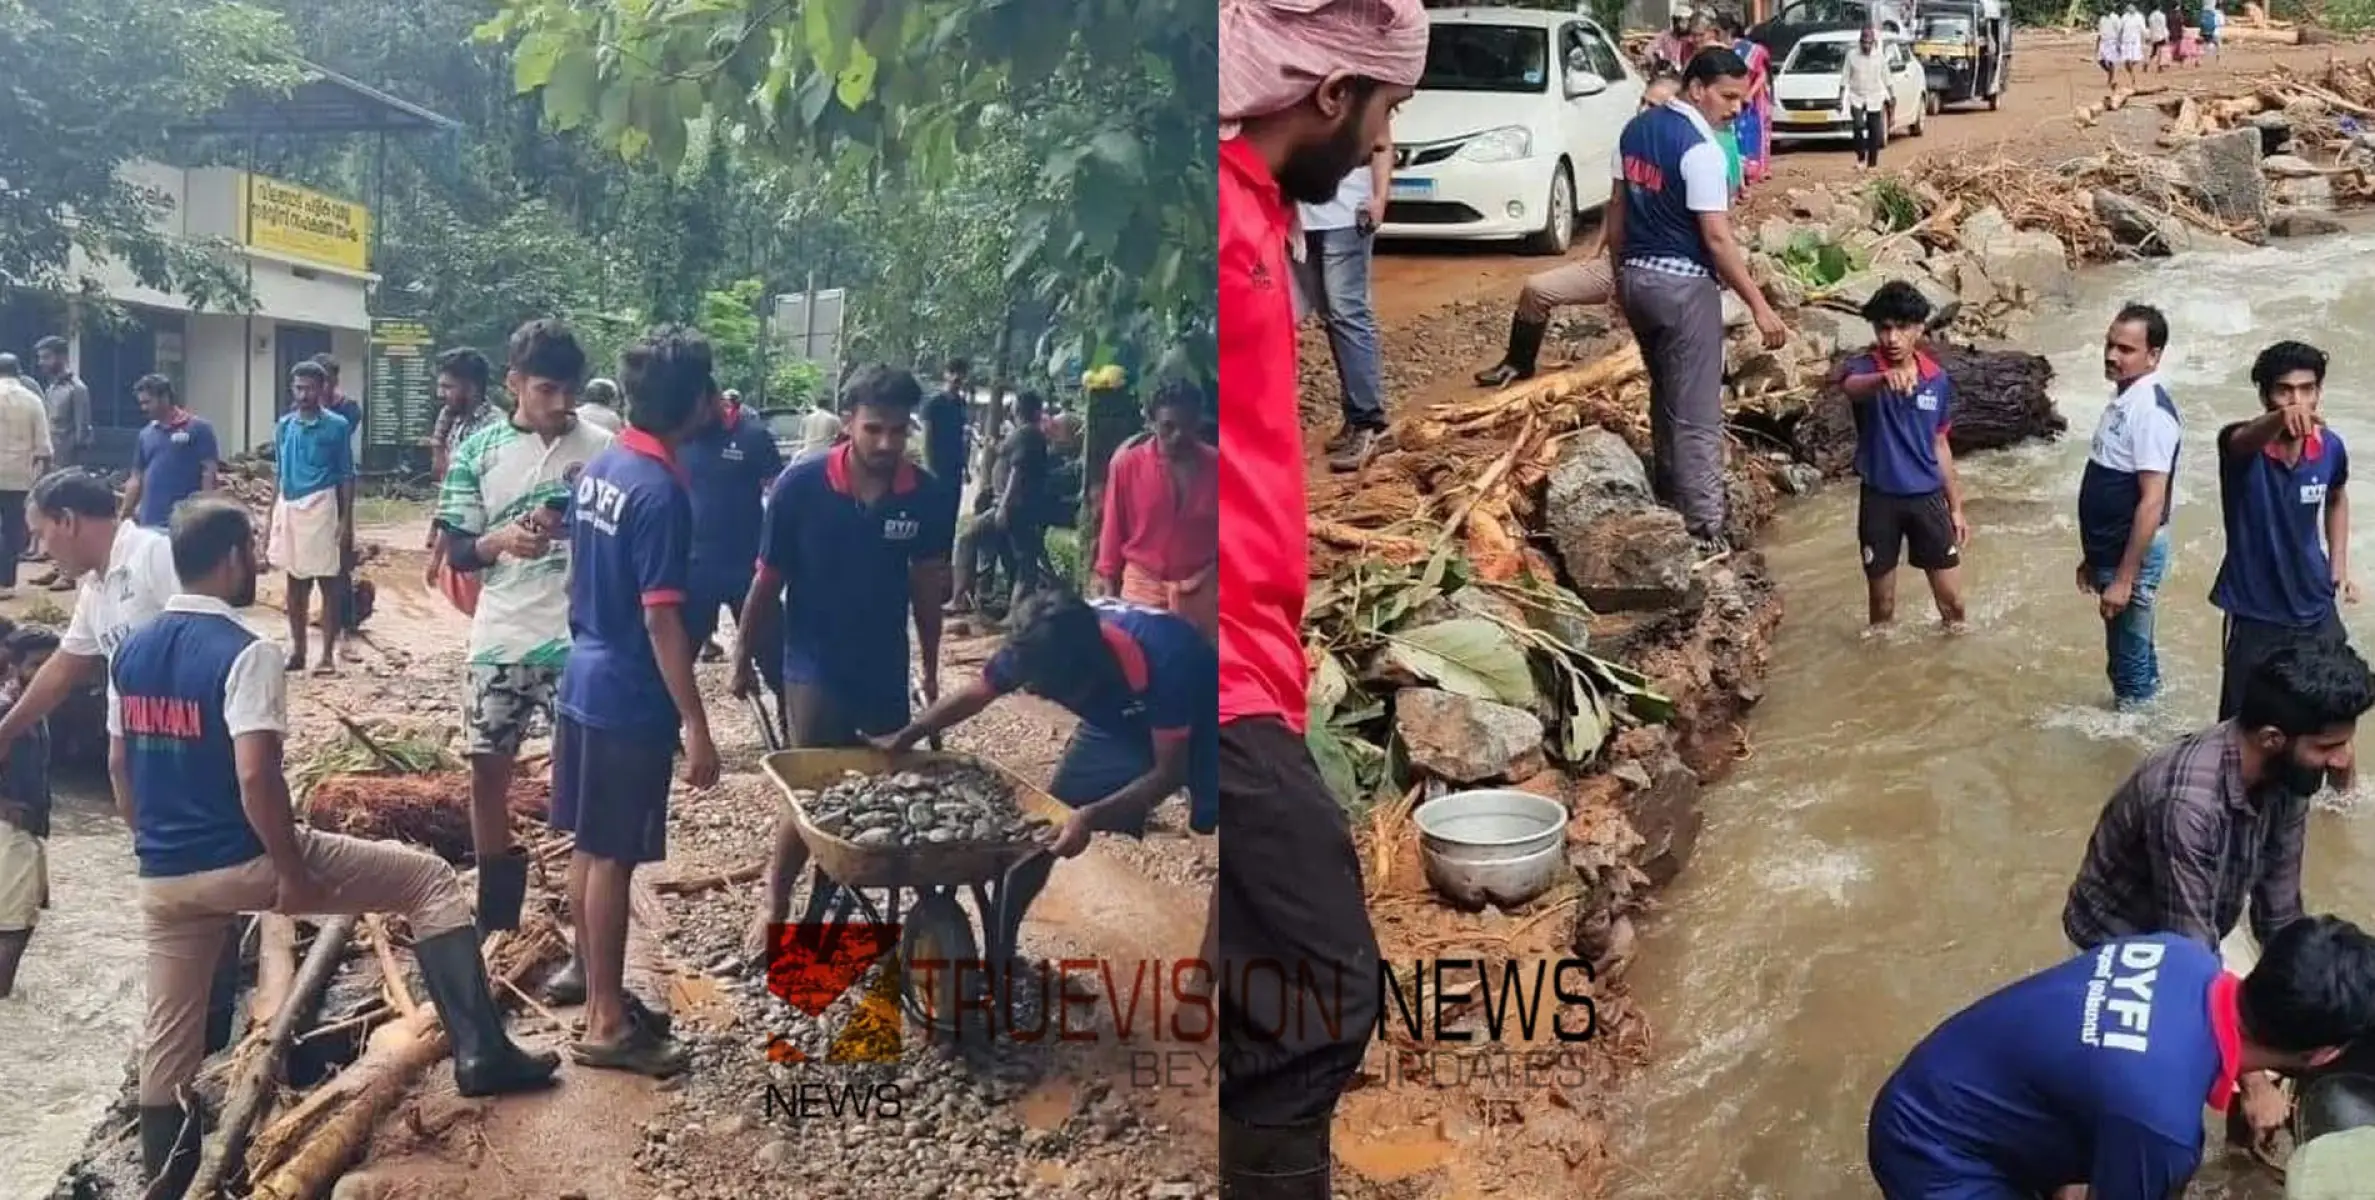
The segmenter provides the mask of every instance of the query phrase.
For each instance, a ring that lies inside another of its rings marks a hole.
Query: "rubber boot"
[[[559,1006],[572,1006],[585,1004],[587,996],[587,983],[581,959],[573,951],[562,968],[553,975],[544,985],[542,998],[546,1003]]]
[[[1475,376],[1479,387],[1504,387],[1521,380],[1529,379],[1534,375],[1540,349],[1546,333],[1547,325],[1527,321],[1521,317],[1513,317],[1507,349],[1501,363]]]
[[[183,1196],[198,1167],[200,1139],[196,1128],[184,1133],[186,1111],[179,1105],[141,1106],[138,1110],[138,1126],[141,1148],[143,1181],[151,1185],[146,1195],[176,1200]]]
[[[457,1091],[466,1098],[535,1090],[549,1085],[558,1065],[558,1053],[525,1051],[510,1041],[502,1026],[502,1014],[492,995],[475,930],[465,926],[422,939],[414,946],[422,977],[452,1043]]]
[[[1271,1127],[1244,1124],[1223,1114],[1220,1129],[1221,1200],[1329,1200],[1331,1193],[1331,1159],[1327,1121],[1299,1126]]]
[[[517,929],[524,904],[527,885],[528,861],[523,850],[513,846],[500,857],[480,861],[478,868],[478,923],[481,934]]]

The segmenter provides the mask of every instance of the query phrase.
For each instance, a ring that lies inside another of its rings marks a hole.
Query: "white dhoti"
[[[12,823],[0,820],[0,932],[19,932],[34,929],[39,911],[48,906],[48,885],[45,847],[42,840]]]
[[[2245,923],[2230,931],[2220,943],[2219,950],[2224,967],[2228,972],[2240,976],[2249,974],[2260,956],[2260,949]]]
[[[275,504],[267,548],[269,558],[290,576],[301,579],[319,579],[339,576],[343,567],[336,488],[319,491],[295,500],[283,498]]]

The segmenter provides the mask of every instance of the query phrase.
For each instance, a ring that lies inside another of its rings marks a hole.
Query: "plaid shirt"
[[[2146,758],[2113,794],[2098,821],[2062,915],[2065,934],[2083,950],[2115,938],[2160,932],[2183,934],[2215,950],[2241,918],[2248,898],[2253,933],[2264,947],[2277,930],[2303,915],[2301,896],[2302,859],[2309,802],[2273,780],[2248,791],[2243,778],[2238,729],[2229,721],[2186,737]]]

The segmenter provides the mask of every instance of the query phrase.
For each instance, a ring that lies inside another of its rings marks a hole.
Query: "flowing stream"
[[[0,1134],[0,1197],[44,1197],[80,1152],[88,1134],[119,1092],[141,1027],[140,933],[131,895],[135,869],[128,833],[116,817],[99,780],[61,780],[47,849],[52,907],[43,914],[11,998],[0,1000],[0,1108],[8,1115]]]
[[[2215,718],[2220,623],[2206,598],[2222,551],[2212,439],[2219,424],[2260,411],[2247,371],[2261,346],[2290,336],[2320,344],[2334,356],[2323,411],[2345,438],[2375,447],[2375,384],[2359,330],[2375,327],[2375,236],[2353,235],[2228,256],[2193,256],[2083,277],[2075,304],[2035,322],[2026,340],[2057,367],[2056,397],[2073,430],[2063,441],[1977,457],[1962,466],[1973,538],[1966,555],[1972,631],[1956,639],[1939,633],[1921,576],[1901,570],[1898,629],[1865,637],[1851,483],[1787,508],[1766,547],[1789,604],[1765,699],[1753,718],[1754,755],[1707,798],[1708,825],[1695,858],[1646,929],[1635,985],[1660,1034],[1660,1059],[1630,1098],[1618,1192],[1629,1200],[1814,1200],[1874,1194],[1863,1159],[1870,1099],[1906,1050],[1945,1016],[1994,988],[2068,956],[2058,914],[2094,820],[2112,788],[2147,750]],[[2154,712],[2111,713],[2099,621],[2075,587],[2074,499],[2090,433],[2106,399],[2099,345],[2108,318],[2127,297],[2158,303],[2173,327],[2163,369],[2186,422],[2171,573],[2160,600],[2159,641],[2167,690]],[[2375,827],[2346,813],[2320,812],[2312,820],[2305,891],[2308,908],[2375,922]],[[2218,1139],[2192,1196],[2274,1198],[2275,1184],[2225,1160]],[[2375,582],[2375,505],[2363,504],[2351,540],[2361,582]],[[2375,625],[2374,604],[2344,613],[2360,646]]]

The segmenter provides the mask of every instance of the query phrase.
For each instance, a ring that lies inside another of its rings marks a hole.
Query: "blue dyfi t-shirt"
[[[2227,548],[2211,595],[2212,603],[2232,617],[2294,628],[2311,628],[2326,622],[2336,611],[2336,591],[2324,536],[2324,517],[2331,493],[2347,486],[2349,458],[2342,437],[2326,428],[2303,443],[2297,462],[2287,465],[2274,445],[2250,454],[2230,453],[2229,440],[2240,425],[2230,425],[2219,433],[2222,500]]]
[[[1929,354],[1915,353],[1919,381],[1911,396],[1884,391],[1852,406],[1858,432],[1854,466],[1864,486],[1891,496],[1921,497],[1942,491],[1946,483],[1936,452],[1936,439],[1951,429],[1953,384],[1943,369]],[[1870,375],[1881,371],[1874,354],[1868,353],[1849,359],[1841,368],[1846,375]]]
[[[110,732],[124,739],[132,793],[134,846],[140,877],[181,877],[244,863],[265,853],[243,809],[233,739],[225,716],[226,683],[236,662],[259,638],[233,615],[167,610],[127,637],[110,662],[116,721]]]
[[[1626,262],[1657,261],[1688,266],[1686,273],[1711,273],[1713,260],[1699,227],[1699,213],[1728,211],[1730,200],[1729,166],[1723,149],[1701,113],[1678,101],[1637,113],[1621,131],[1614,173],[1619,200],[1625,205],[1622,253]]]
[[[200,490],[206,465],[219,461],[219,448],[211,424],[184,411],[173,423],[151,421],[138,435],[133,469],[142,475],[142,489],[136,523],[153,528],[164,529],[176,504]]]
[[[853,449],[845,443],[822,455],[794,463],[779,476],[768,501],[760,564],[764,577],[783,586],[784,677],[787,685],[813,685],[826,691],[844,717],[869,736],[893,732],[908,721],[910,571],[915,564],[948,557],[954,538],[954,504],[947,502],[940,481],[912,463],[901,462],[889,489],[870,505],[855,495]]]
[[[300,411],[287,412],[278,421],[275,440],[276,470],[282,498],[295,501],[338,486],[356,475],[347,419],[322,408],[310,420]]]
[[[646,608],[686,604],[692,536],[692,504],[682,469],[666,444],[643,430],[629,428],[587,465],[579,476],[567,521],[572,568],[569,586],[570,653],[557,702],[562,714],[588,727],[673,743],[681,730],[680,716],[666,688],[643,617]]]
[[[2236,978],[2224,972],[2218,953],[2178,934],[2117,939],[1996,992],[1950,1018],[1912,1050],[1875,1099],[1869,1126],[1869,1162],[1885,1196],[1908,1199],[1947,1195],[2047,1195],[2068,1184],[2090,1184],[2093,1200],[2169,1200],[2195,1172],[2203,1152],[2204,1105],[2223,1111],[2233,1093],[2241,1055]]]
[[[679,446],[679,458],[689,482],[694,521],[691,555],[691,592],[693,603],[740,602],[754,574],[762,530],[764,498],[784,464],[771,432],[740,405],[728,408],[722,420]]]

